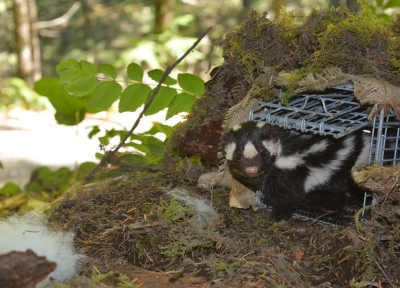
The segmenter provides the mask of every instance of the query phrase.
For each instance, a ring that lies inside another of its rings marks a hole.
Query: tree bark
[[[30,45],[30,35],[29,14],[29,10],[27,0],[13,0],[13,10],[15,33],[15,46],[17,54],[18,59],[18,63],[17,72],[18,76],[26,81],[29,85],[33,85],[33,73],[32,75],[33,68],[32,57],[32,53]]]
[[[33,82],[37,81],[42,78],[41,67],[41,60],[40,43],[38,35],[38,31],[39,30],[35,29],[34,24],[37,23],[37,10],[36,1],[34,0],[28,0],[29,4],[29,12],[30,34],[30,38],[32,54],[33,68]]]
[[[166,28],[166,23],[173,18],[173,11],[172,6],[173,8],[174,0],[153,0],[153,2],[155,10],[155,17],[154,24],[153,33],[158,34],[160,34],[164,32]]]
[[[40,79],[41,75],[40,46],[37,31],[33,26],[37,19],[36,5],[35,0],[14,0],[13,5],[14,31],[16,45],[15,46],[18,59],[17,75],[31,86],[33,85],[34,81]]]

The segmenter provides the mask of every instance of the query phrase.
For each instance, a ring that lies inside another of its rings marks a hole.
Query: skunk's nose
[[[245,168],[246,175],[247,173],[250,176],[259,174],[258,173],[258,167],[256,166],[249,166]]]

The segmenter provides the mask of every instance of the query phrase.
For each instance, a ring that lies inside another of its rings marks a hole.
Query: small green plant
[[[74,59],[60,61],[56,68],[60,78],[44,78],[35,83],[34,89],[38,93],[47,97],[56,110],[55,117],[59,124],[76,125],[82,121],[86,113],[93,113],[107,110],[119,99],[118,109],[119,113],[135,111],[146,104],[154,90],[158,88],[156,96],[144,112],[145,117],[156,113],[167,108],[166,120],[181,112],[188,112],[194,103],[204,92],[204,81],[195,75],[184,73],[179,74],[175,79],[169,76],[165,77],[160,86],[156,84],[162,80],[165,71],[158,69],[151,70],[147,72],[148,79],[155,81],[154,83],[145,83],[143,69],[136,63],[129,64],[126,71],[126,81],[117,77],[116,67],[109,64],[96,65],[84,60],[78,61]],[[157,165],[162,163],[167,140],[171,134],[171,127],[156,122],[151,129],[144,133],[131,135],[124,147],[134,147],[138,153],[126,155],[120,160],[135,163]],[[124,129],[109,129],[99,139],[102,145],[108,145],[113,137],[123,138],[129,133]],[[95,126],[89,134],[90,138],[100,133],[100,128]],[[167,139],[162,141],[155,137],[155,133],[164,133]]]
[[[47,97],[56,110],[55,117],[59,124],[76,125],[82,121],[86,113],[91,113],[108,110],[114,102],[119,101],[118,112],[132,112],[143,106],[144,107],[129,131],[123,131],[111,130],[102,141],[107,142],[109,137],[118,136],[122,139],[117,146],[108,151],[104,148],[104,155],[100,155],[101,161],[87,176],[85,180],[90,181],[94,180],[96,173],[103,167],[113,162],[119,149],[130,145],[136,149],[135,154],[123,159],[134,164],[161,165],[162,163],[170,128],[164,125],[155,125],[149,134],[133,135],[143,115],[151,115],[167,108],[166,119],[171,117],[180,112],[188,112],[194,103],[205,91],[204,81],[197,76],[187,73],[178,74],[176,78],[169,76],[172,71],[199,43],[211,29],[211,26],[202,34],[184,54],[164,71],[160,69],[154,69],[147,72],[147,77],[155,83],[147,83],[144,79],[145,72],[141,66],[135,63],[131,63],[127,66],[125,78],[118,76],[116,68],[110,64],[96,65],[85,60],[80,61],[72,59],[62,61],[55,67],[60,78],[44,78],[34,84],[34,90],[39,94]],[[153,135],[159,132],[163,133],[167,136],[163,142]],[[91,138],[100,131],[99,127],[95,127],[90,133]]]
[[[89,171],[90,171],[97,165],[92,162],[84,162],[74,171],[72,171],[66,167],[62,167],[54,171],[51,170],[47,167],[39,167],[32,171],[29,181],[22,190],[17,184],[8,181],[4,186],[0,188],[0,196],[3,200],[0,204],[0,218],[17,211],[28,211],[34,209],[38,209],[40,210],[47,209],[48,204],[55,200],[57,197],[62,195],[74,183],[82,181]]]

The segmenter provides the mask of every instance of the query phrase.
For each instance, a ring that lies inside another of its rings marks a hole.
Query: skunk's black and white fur
[[[288,219],[300,204],[315,206],[331,210],[339,210],[354,200],[362,202],[364,190],[355,184],[351,176],[351,170],[354,165],[368,162],[370,137],[362,132],[355,132],[339,139],[295,132],[283,129],[264,122],[249,121],[235,127],[221,136],[222,149],[230,171],[233,177],[255,191],[259,190],[264,194],[264,203],[272,206],[272,213],[275,220]]]

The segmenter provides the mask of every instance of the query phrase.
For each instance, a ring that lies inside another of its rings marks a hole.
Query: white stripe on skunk
[[[334,210],[338,210],[355,200],[361,202],[365,191],[354,183],[350,171],[355,164],[368,163],[370,137],[366,134],[359,131],[338,139],[289,131],[263,122],[249,121],[235,127],[226,133],[222,135],[221,141],[224,154],[233,177],[255,191],[260,190],[264,196],[264,202],[272,206],[273,217],[277,220],[288,219],[300,204]]]

